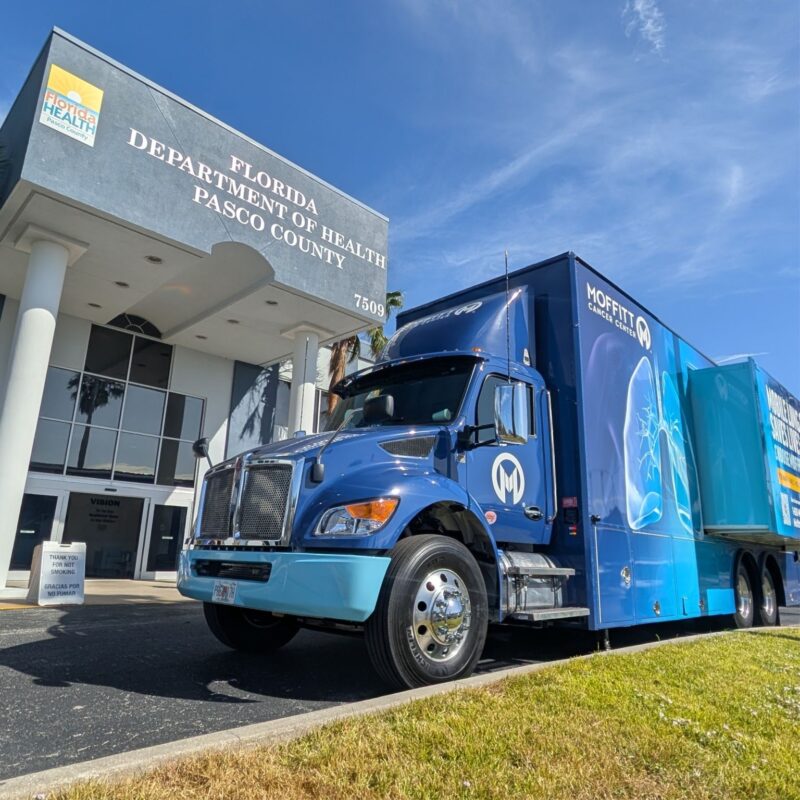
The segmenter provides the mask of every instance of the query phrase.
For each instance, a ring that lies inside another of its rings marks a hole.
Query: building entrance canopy
[[[0,242],[4,267],[0,280],[0,294],[21,297],[31,244],[45,231],[58,235],[75,250],[64,280],[60,311],[104,324],[124,313],[145,318],[159,329],[165,341],[256,364],[272,363],[293,353],[292,337],[298,327],[313,329],[322,341],[338,339],[383,318],[387,260],[387,219],[328,184],[59,30],[53,31],[0,131]]]

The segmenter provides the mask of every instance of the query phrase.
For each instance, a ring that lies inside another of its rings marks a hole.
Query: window
[[[67,463],[67,474],[71,475],[105,479],[111,479],[117,434],[114,430],[78,425],[74,425]]]
[[[507,378],[495,375],[490,375],[484,381],[478,399],[476,410],[476,426],[494,425],[494,400],[496,387],[507,382]],[[476,432],[477,442],[481,443],[494,440],[496,436],[494,427],[484,428]]]
[[[129,381],[166,389],[168,385],[171,364],[172,346],[160,342],[136,336],[135,340]]]
[[[36,471],[59,474],[63,473],[70,431],[70,424],[40,418],[36,431],[32,453],[30,468]]]
[[[165,439],[162,443],[161,456],[160,455],[157,483],[166,485],[190,487],[194,485],[194,477],[197,463],[192,450],[192,443]]]
[[[533,385],[528,385],[529,411],[529,437],[535,437],[538,431],[537,428],[536,420],[535,391]]]
[[[112,378],[125,379],[128,374],[130,356],[133,338],[130,334],[93,325],[91,329],[85,364],[85,371]]]
[[[127,431],[156,435],[160,434],[165,405],[166,393],[161,391],[133,385],[129,385],[127,392],[122,428]]]
[[[40,412],[40,416],[53,419],[72,421],[77,393],[77,388],[80,382],[80,373],[56,368],[50,368],[47,374]]]
[[[199,438],[203,406],[202,401],[196,398],[170,393],[167,406],[167,411],[163,434],[168,437],[193,441]]]
[[[330,393],[326,391],[317,389],[315,399],[315,417],[316,423],[315,432],[324,431],[328,429],[328,423],[330,415],[329,404]]]
[[[371,425],[400,425],[447,424],[456,418],[471,374],[476,362],[472,357],[453,357],[433,359],[384,367],[364,375],[345,387],[345,395],[337,404],[328,421],[328,430],[335,429],[346,418],[346,428],[361,427]],[[363,414],[363,407],[366,400],[377,396],[389,394],[394,398],[394,412],[393,417],[376,421],[366,420]]]
[[[159,443],[158,437],[121,432],[119,441],[114,472],[115,479],[135,482],[148,483],[154,483]]]
[[[190,444],[201,435],[205,400],[167,391],[171,366],[172,346],[124,331],[92,326],[83,373],[51,366],[48,371],[30,466],[33,471],[173,486],[194,486],[196,467]]]
[[[122,408],[125,384],[121,382],[108,380],[90,375],[84,374],[80,387],[75,421],[87,424],[113,428],[118,427]]]

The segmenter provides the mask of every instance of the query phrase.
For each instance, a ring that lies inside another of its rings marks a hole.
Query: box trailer
[[[178,583],[181,592],[204,602],[207,621],[217,637],[232,647],[266,652],[289,641],[301,625],[364,631],[373,665],[388,682],[409,687],[467,675],[480,657],[489,624],[572,625],[599,631],[645,623],[727,614],[734,625],[777,624],[780,605],[800,605],[800,403],[752,362],[718,367],[577,256],[567,253],[405,312],[379,363],[340,382],[328,432],[263,446],[218,465],[206,474],[193,535],[182,552]]]

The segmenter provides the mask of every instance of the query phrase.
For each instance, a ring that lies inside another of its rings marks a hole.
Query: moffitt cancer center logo
[[[587,282],[586,287],[588,309],[636,340],[644,350],[650,350],[652,343],[650,328],[644,316],[636,314],[616,299],[608,292],[598,288]]]
[[[519,461],[514,455],[507,453],[501,453],[495,459],[492,466],[492,484],[495,492],[500,502],[506,504],[510,500],[513,505],[518,504],[522,498],[525,488],[525,478],[523,468]],[[506,471],[504,464],[510,465],[510,471]]]
[[[104,93],[101,89],[83,80],[55,64],[51,64],[40,117],[41,123],[85,144],[93,147]]]

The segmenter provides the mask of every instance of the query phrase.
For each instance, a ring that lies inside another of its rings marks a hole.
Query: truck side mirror
[[[209,456],[209,445],[208,438],[203,437],[196,440],[192,445],[192,449],[194,457],[199,460],[204,458],[208,461],[209,467],[214,467]]]
[[[529,424],[527,387],[523,382],[499,384],[495,389],[494,406],[495,428],[497,440],[502,443],[511,444],[521,444],[527,442],[529,434]]]

